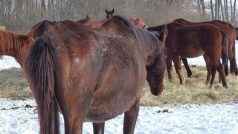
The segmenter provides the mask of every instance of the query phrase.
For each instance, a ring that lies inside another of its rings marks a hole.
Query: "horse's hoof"
[[[192,73],[189,73],[188,76],[190,79],[192,77]]]
[[[228,89],[228,85],[224,85],[223,87],[227,89]]]

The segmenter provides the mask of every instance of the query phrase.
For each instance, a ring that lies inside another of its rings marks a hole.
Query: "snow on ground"
[[[230,102],[232,103],[220,104],[206,104],[198,105],[192,104],[176,106],[160,107],[140,107],[140,111],[135,130],[135,134],[238,134],[238,102]],[[39,130],[37,115],[35,108],[34,100],[14,100],[0,99],[0,134],[38,134]],[[123,129],[123,116],[121,115],[106,122],[105,134],[121,134]],[[93,134],[92,129],[91,123],[84,123],[83,134]],[[61,133],[63,133],[63,126],[62,115],[61,118]]]
[[[3,56],[1,60],[0,58],[0,70],[5,69],[11,68],[14,67],[20,68],[20,64],[18,64],[14,58],[9,56]]]

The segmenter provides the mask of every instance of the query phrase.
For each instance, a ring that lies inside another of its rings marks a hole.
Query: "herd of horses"
[[[7,31],[0,31],[0,54],[14,57],[23,69],[35,98],[37,105],[41,134],[59,134],[59,111],[63,114],[65,130],[67,134],[82,134],[83,122],[88,121],[93,123],[94,134],[103,134],[106,120],[111,119],[124,112],[124,121],[123,134],[133,134],[139,110],[139,104],[144,83],[147,79],[152,94],[157,96],[161,94],[164,88],[163,80],[165,71],[167,66],[168,78],[172,80],[171,70],[173,62],[181,84],[185,83],[181,70],[181,62],[182,60],[190,77],[192,73],[186,59],[203,55],[206,63],[207,73],[206,83],[212,87],[214,80],[216,71],[217,71],[224,87],[229,88],[224,75],[228,75],[228,58],[230,61],[230,73],[237,75],[238,71],[235,56],[235,39],[237,39],[236,28],[226,22],[220,21],[214,21],[197,23],[189,22],[183,19],[178,19],[167,24],[154,27],[148,27],[140,18],[126,18],[119,16],[114,16],[114,10],[110,11],[106,11],[106,19],[99,21],[88,16],[78,21],[72,21],[68,20],[55,22],[45,20],[33,26],[28,34],[19,34]]]

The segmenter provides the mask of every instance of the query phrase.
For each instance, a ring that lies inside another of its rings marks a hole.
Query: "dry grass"
[[[227,89],[223,88],[221,83],[219,83],[217,78],[218,74],[216,76],[215,83],[213,89],[211,89],[205,84],[206,72],[205,68],[201,67],[192,67],[193,76],[190,78],[185,77],[186,80],[185,85],[180,85],[177,76],[173,70],[173,76],[174,82],[169,82],[166,76],[164,80],[166,89],[163,91],[162,95],[158,96],[152,96],[149,89],[148,84],[146,83],[143,90],[141,102],[141,105],[154,106],[170,105],[175,104],[198,103],[216,103],[232,101],[238,101],[238,77],[231,75],[226,77],[228,84],[229,88]],[[32,97],[32,95],[25,78],[21,69],[10,69],[6,70],[0,71],[0,97],[20,98],[25,97]]]
[[[25,78],[23,73],[21,69],[13,68],[12,69],[2,70],[0,72],[0,97],[5,98],[16,98],[31,97],[32,95],[30,90],[28,86],[27,80]]]
[[[218,82],[218,73],[216,73],[216,77],[214,86],[212,89],[207,86],[209,85],[205,85],[206,73],[206,71],[204,67],[191,67],[193,74],[192,78],[188,78],[186,75],[185,70],[183,71],[185,75],[185,85],[180,85],[177,75],[174,70],[173,73],[173,82],[169,82],[167,78],[167,76],[164,80],[166,89],[163,92],[160,96],[152,96],[149,90],[147,83],[143,91],[143,96],[141,101],[141,105],[147,105],[158,106],[175,104],[196,103],[218,103],[232,101],[238,101],[238,78],[237,76],[229,75],[226,79],[228,83],[229,88],[227,89],[223,88],[221,83]]]

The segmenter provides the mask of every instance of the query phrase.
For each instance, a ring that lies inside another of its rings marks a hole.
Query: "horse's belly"
[[[204,55],[204,51],[202,49],[198,50],[196,50],[192,48],[187,48],[187,49],[179,51],[176,51],[175,49],[174,54],[176,55],[188,58],[192,58],[197,57],[203,55]]]
[[[86,119],[87,121],[96,122],[100,122],[108,120],[114,118],[119,115],[129,110],[130,108],[135,102],[139,97],[140,95],[137,93],[132,94],[128,93],[128,94],[120,92],[121,93],[118,93],[107,100],[104,99],[108,97],[100,98],[99,98],[95,100],[94,101],[90,107],[90,108],[87,114]],[[104,100],[106,101],[103,101]]]

